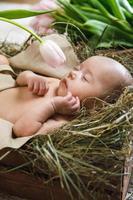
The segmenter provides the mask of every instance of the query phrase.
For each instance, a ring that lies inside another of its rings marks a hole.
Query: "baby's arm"
[[[55,114],[57,113],[67,115],[71,115],[78,110],[79,110],[80,104],[80,102],[78,98],[73,97],[71,93],[69,93],[64,97],[59,96],[50,99],[49,98],[47,102],[45,101],[40,104],[36,107],[32,108],[33,109],[29,111],[24,114],[23,115],[19,120],[17,120],[13,127],[13,131],[14,133],[17,137],[33,135],[34,134],[40,129],[45,121],[46,121]]]
[[[34,134],[41,128],[43,123],[49,118],[53,115],[55,114],[55,112],[52,103],[49,102],[51,101],[44,101],[44,104],[43,102],[40,104],[34,107],[22,115],[15,123],[13,127],[13,132],[15,136],[20,137],[29,136]]]
[[[34,94],[41,95],[41,96],[45,94],[46,93],[48,89],[48,85],[45,77],[40,75],[35,74],[34,72],[30,71],[26,70],[28,71],[21,72],[18,76],[16,80],[17,85],[20,86],[27,86],[30,91]]]

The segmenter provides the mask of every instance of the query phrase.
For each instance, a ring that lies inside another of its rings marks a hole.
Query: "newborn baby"
[[[121,89],[122,88],[133,83],[133,78],[125,67],[113,59],[101,56],[94,56],[89,58],[82,63],[78,66],[66,76],[60,80],[55,78],[51,78],[38,75],[30,71],[25,71],[21,73],[18,76],[16,80],[18,87],[5,90],[0,93],[0,105],[2,105],[0,108],[0,117],[13,123],[14,124],[13,129],[14,134],[18,137],[21,136],[27,136],[32,135],[39,131],[47,120],[57,115],[61,116],[60,120],[63,119],[67,121],[71,118],[67,116],[73,116],[80,108],[80,103],[88,97],[96,97],[103,98],[110,94],[112,91]]]

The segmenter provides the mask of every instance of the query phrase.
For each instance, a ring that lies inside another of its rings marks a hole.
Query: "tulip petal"
[[[48,64],[53,67],[57,67],[63,65],[65,63],[66,59],[66,58],[63,52],[59,46],[54,42],[50,40],[46,40],[45,42],[44,40],[44,43],[40,45],[40,52],[42,57],[45,61]]]

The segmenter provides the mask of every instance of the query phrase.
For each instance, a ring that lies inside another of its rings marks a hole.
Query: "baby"
[[[88,97],[96,97],[103,98],[110,94],[114,90],[118,90],[124,87],[133,83],[133,78],[125,67],[113,59],[101,56],[92,56],[86,60],[78,66],[66,76],[60,80],[55,78],[44,77],[36,74],[31,71],[25,71],[19,74],[16,80],[18,87],[5,90],[0,93],[0,105],[2,105],[0,108],[0,117],[13,123],[14,124],[13,129],[14,134],[18,137],[23,136],[27,136],[32,135],[41,130],[43,126],[48,120],[53,118],[57,115],[61,117],[59,121],[67,121],[71,118],[67,117],[75,114],[80,108],[80,103]]]

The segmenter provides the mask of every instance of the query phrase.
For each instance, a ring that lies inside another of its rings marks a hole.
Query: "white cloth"
[[[36,41],[31,44],[28,48],[15,56],[9,59],[11,66],[21,69],[26,70],[28,69],[40,74],[58,78],[61,78],[72,70],[72,68],[78,65],[79,61],[70,43],[67,39],[67,37],[61,34],[52,34],[45,37],[43,38],[46,40],[51,40],[55,42],[61,48],[64,53],[66,57],[66,63],[62,66],[58,68],[54,68],[48,65],[43,59],[40,54],[39,47],[39,43]]]
[[[2,149],[6,147],[14,148],[18,148],[20,147],[28,141],[32,136],[17,138],[13,138],[12,135],[12,130],[13,124],[8,121],[1,119],[0,120],[0,149]]]

